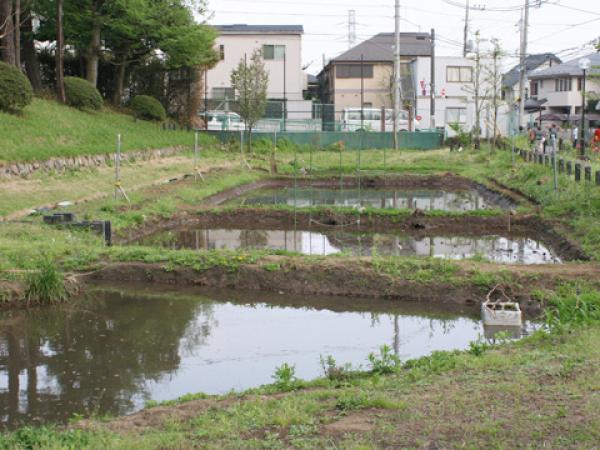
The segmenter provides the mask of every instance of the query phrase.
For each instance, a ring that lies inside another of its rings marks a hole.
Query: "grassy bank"
[[[101,154],[114,152],[117,134],[122,134],[123,151],[165,148],[180,145],[193,145],[193,137],[190,133],[182,131],[163,131],[158,124],[142,121],[137,121],[131,116],[106,109],[101,112],[83,112],[49,100],[35,99],[21,114],[16,115],[0,112],[0,164],[14,162],[44,160],[54,157],[70,157],[82,155]]]

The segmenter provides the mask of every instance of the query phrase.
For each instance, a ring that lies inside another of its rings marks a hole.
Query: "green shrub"
[[[33,95],[33,91],[30,83],[27,77],[15,66],[0,62],[0,109],[7,111],[17,111],[21,110],[26,106],[31,103]]]
[[[162,104],[158,100],[153,97],[145,95],[139,95],[134,97],[130,106],[137,118],[145,120],[158,121],[164,121],[166,118],[166,112]]]
[[[25,298],[28,304],[34,303],[43,304],[51,304],[65,301],[68,296],[64,281],[63,275],[57,268],[51,259],[47,257],[43,257],[38,264],[38,269],[28,274],[26,279],[25,294]]]
[[[74,77],[65,77],[65,89],[67,104],[70,106],[83,110],[100,110],[103,104],[103,100],[98,90],[90,83],[85,79]]]

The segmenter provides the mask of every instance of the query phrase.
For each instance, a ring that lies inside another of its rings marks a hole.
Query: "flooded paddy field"
[[[239,187],[216,195],[210,200],[215,204],[234,206],[262,206],[285,205],[300,208],[315,206],[365,207],[400,210],[404,209],[435,210],[454,212],[463,212],[490,209],[511,209],[517,206],[515,200],[490,190],[483,186],[466,179],[449,175],[443,176],[422,176],[406,175],[401,177],[368,177],[364,178],[350,177],[335,179],[274,179]]]
[[[194,226],[162,231],[140,239],[137,243],[150,246],[157,246],[172,249],[217,250],[236,250],[240,249],[279,250],[311,255],[325,256],[343,253],[355,256],[401,256],[432,257],[458,260],[477,257],[493,262],[507,264],[554,264],[563,262],[557,253],[550,247],[530,237],[482,236],[425,236],[376,232],[354,232],[339,230],[324,231],[292,230],[238,229],[198,228]]]
[[[480,336],[494,338],[482,325],[478,315],[478,308],[351,299],[219,291],[158,290],[154,287],[129,285],[125,287],[95,288],[86,297],[67,306],[35,310],[0,313],[0,419],[2,428],[14,428],[21,425],[68,421],[73,415],[122,415],[141,409],[148,400],[162,401],[197,392],[216,394],[249,388],[272,382],[274,368],[284,363],[295,365],[298,378],[309,379],[322,375],[320,356],[333,356],[339,364],[350,363],[357,368],[367,369],[367,355],[387,343],[402,360],[426,355],[437,350],[464,349]],[[507,330],[516,336],[530,332],[536,325],[528,321],[524,329]]]

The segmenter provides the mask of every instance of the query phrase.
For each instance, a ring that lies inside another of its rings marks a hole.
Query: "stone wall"
[[[52,172],[61,172],[70,169],[105,166],[113,163],[115,159],[115,153],[108,154],[86,155],[71,157],[52,158],[44,161],[40,161],[16,163],[5,165],[0,164],[0,179],[7,179],[17,177],[25,178],[38,171]],[[174,155],[184,150],[183,146],[162,149],[124,152],[121,157],[123,162],[134,160],[146,160],[170,156]]]

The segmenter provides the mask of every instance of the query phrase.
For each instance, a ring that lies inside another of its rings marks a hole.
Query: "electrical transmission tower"
[[[348,10],[348,44],[349,48],[355,47],[357,39],[356,26],[356,10]]]

